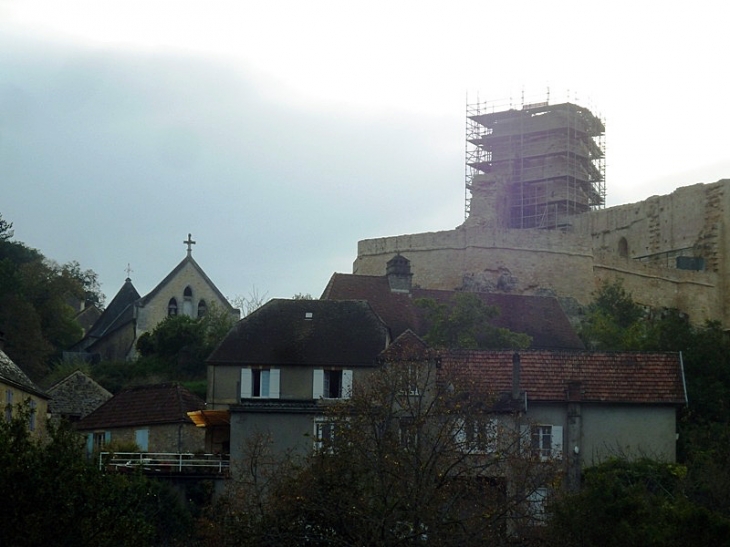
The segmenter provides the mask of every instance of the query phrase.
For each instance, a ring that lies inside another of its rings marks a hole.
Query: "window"
[[[486,454],[495,452],[497,447],[498,433],[498,429],[497,420],[493,418],[477,417],[476,418],[462,419],[456,421],[455,428],[455,440],[461,451],[468,453],[479,453]]]
[[[325,398],[329,399],[350,398],[352,389],[352,370],[334,369],[314,369],[313,374],[313,399]]]
[[[193,306],[192,302],[193,296],[193,292],[190,286],[186,286],[184,290],[183,297],[184,295],[183,302],[183,314],[189,317],[193,317]]]
[[[135,442],[139,450],[143,452],[147,452],[149,448],[149,429],[139,429],[135,431]]]
[[[200,318],[206,315],[207,311],[207,307],[206,302],[202,299],[201,299],[198,304],[197,317]]]
[[[5,421],[10,422],[12,419],[13,397],[13,392],[11,389],[7,389],[6,392]]]
[[[411,418],[403,418],[399,420],[399,433],[401,445],[407,449],[416,450],[418,449],[419,435],[419,429],[417,423]]]
[[[168,316],[176,316],[178,313],[178,308],[176,299],[174,297],[169,300],[168,307]]]
[[[407,395],[418,396],[420,393],[421,367],[418,365],[408,365],[405,372],[405,391]]]
[[[95,432],[93,435],[93,447],[95,451],[102,451],[106,445],[110,442],[111,438],[111,432],[107,431],[101,432]]]
[[[547,488],[542,487],[538,488],[527,496],[527,506],[528,514],[533,520],[535,524],[544,524],[546,519],[546,504],[549,493]]]
[[[279,399],[279,383],[280,371],[277,369],[261,368],[253,369],[248,368],[241,371],[241,399],[254,398],[268,398]]]
[[[37,422],[37,403],[34,399],[30,399],[29,406],[29,431],[33,432],[36,428]]]
[[[618,253],[620,257],[628,257],[628,243],[625,237],[621,237],[619,240],[618,245]]]
[[[337,422],[324,418],[316,418],[314,424],[314,446],[315,450],[324,450],[331,451],[338,436],[338,430],[340,426]]]
[[[562,426],[548,425],[534,425],[529,428],[529,439],[531,452],[534,457],[544,461],[555,459],[562,459],[563,433]]]

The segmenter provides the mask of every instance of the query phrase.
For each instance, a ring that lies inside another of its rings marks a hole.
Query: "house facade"
[[[204,401],[179,384],[144,385],[125,389],[76,423],[76,430],[86,436],[87,455],[112,447],[123,447],[122,452],[193,453],[204,451],[204,431],[197,427],[187,413],[204,409],[205,405]]]
[[[457,371],[468,378],[473,387],[491,392],[501,400],[510,399],[513,403],[511,411],[503,416],[536,456],[560,460],[570,486],[578,486],[582,468],[595,465],[612,457],[634,458],[645,457],[671,462],[676,461],[677,410],[687,402],[681,353],[663,353],[524,350],[516,351],[470,350],[451,350],[441,353],[442,373]]]
[[[365,301],[288,300],[274,299],[239,322],[230,332],[208,359],[208,379],[207,410],[199,417],[201,425],[205,423],[205,414],[218,419],[219,428],[210,427],[208,450],[230,450],[232,463],[240,458],[247,445],[264,436],[277,454],[292,451],[305,454],[328,431],[321,419],[328,402],[349,398],[353,383],[361,381],[376,367],[378,354],[389,345],[388,328]],[[220,421],[221,412],[228,411],[230,438],[225,438],[225,424]]]
[[[43,436],[46,430],[46,422],[49,398],[48,394],[34,384],[22,370],[5,354],[0,344],[0,394],[3,404],[3,419],[10,422],[26,404],[28,413],[28,427],[32,436],[38,437]]]

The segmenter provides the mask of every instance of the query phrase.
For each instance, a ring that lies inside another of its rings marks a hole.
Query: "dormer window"
[[[175,297],[171,298],[168,304],[168,316],[177,316],[178,314],[178,306]]]

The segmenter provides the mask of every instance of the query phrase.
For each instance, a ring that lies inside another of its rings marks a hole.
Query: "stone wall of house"
[[[539,295],[552,294],[559,297],[569,315],[579,314],[581,308],[591,301],[593,292],[603,280],[622,279],[637,301],[648,306],[679,308],[697,323],[712,318],[730,326],[730,295],[728,291],[730,268],[730,251],[725,233],[726,218],[730,212],[730,179],[711,184],[699,184],[679,189],[669,195],[652,197],[642,202],[596,211],[573,217],[573,225],[568,231],[499,229],[489,217],[482,222],[472,219],[454,230],[387,237],[360,241],[352,273],[364,275],[384,275],[386,262],[398,252],[410,260],[414,283],[424,288],[477,290]],[[698,271],[677,268],[678,258],[682,261],[703,265]]]
[[[111,429],[111,442],[113,446],[119,443],[132,444],[136,442],[136,430],[149,429],[148,444],[148,452],[192,453],[203,452],[205,447],[205,428],[197,428],[192,422],[183,424],[142,425],[134,427]]]
[[[71,375],[61,383],[49,389],[48,393],[51,397],[48,406],[49,412],[54,416],[64,416],[75,419],[80,419],[92,412],[113,396],[80,371]]]

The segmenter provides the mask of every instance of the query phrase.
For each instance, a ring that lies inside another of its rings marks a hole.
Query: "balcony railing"
[[[147,474],[203,474],[226,475],[229,469],[230,463],[227,455],[182,453],[151,453],[129,452],[100,452],[98,458],[99,468],[124,473],[130,473],[139,470]]]

